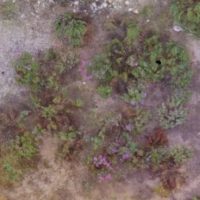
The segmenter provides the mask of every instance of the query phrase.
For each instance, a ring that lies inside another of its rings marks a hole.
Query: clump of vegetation
[[[164,103],[161,106],[158,112],[159,112],[159,118],[161,127],[166,128],[164,129],[172,128],[183,123],[185,121],[187,112],[186,111],[183,105],[184,105],[182,99],[177,96],[176,96],[169,99]]]
[[[66,77],[69,73],[80,62],[76,54],[60,54],[51,49],[46,53],[40,53],[37,57],[25,52],[15,63],[18,82],[29,88],[32,110],[20,114],[16,131],[17,135],[12,145],[8,145],[10,149],[1,162],[4,167],[0,168],[8,179],[19,180],[25,171],[20,162],[32,160],[38,152],[37,145],[37,133],[48,133],[58,137],[58,154],[62,159],[85,161],[101,181],[110,180],[124,171],[135,168],[147,168],[160,173],[176,169],[190,157],[189,151],[183,147],[169,149],[167,134],[162,128],[154,129],[151,134],[147,135],[149,122],[156,122],[157,117],[153,112],[154,106],[145,105],[145,99],[147,95],[148,85],[165,85],[172,95],[167,101],[162,104],[158,113],[160,120],[160,127],[167,129],[182,123],[185,118],[184,106],[185,102],[180,96],[173,96],[175,89],[181,93],[186,90],[191,78],[191,72],[187,54],[182,47],[165,36],[151,30],[142,30],[136,22],[130,20],[120,22],[114,29],[120,29],[120,34],[112,34],[112,40],[101,54],[96,56],[91,67],[94,77],[99,81],[97,91],[104,99],[114,93],[119,95],[121,102],[126,108],[121,108],[110,115],[105,111],[102,118],[97,123],[95,118],[91,120],[96,127],[85,133],[84,127],[79,126],[79,117],[86,109],[84,99],[75,97],[75,91],[70,95],[68,82]],[[56,32],[63,39],[67,38],[72,47],[82,46],[87,29],[87,25],[85,21],[72,14],[65,14],[56,21]],[[168,180],[166,177],[163,185],[168,189],[172,189],[174,179]],[[31,121],[31,126],[26,127],[26,120]]]
[[[179,146],[181,147],[176,147],[169,149],[165,147],[166,148],[161,147],[161,148],[152,149],[152,151],[151,151],[147,154],[148,160],[154,168],[158,168],[158,169],[163,165],[167,165],[170,163],[172,163],[172,165],[176,165],[179,166],[185,162],[185,161],[191,157],[191,151],[185,147],[183,146]]]
[[[111,63],[109,59],[106,54],[101,53],[103,54],[98,55],[95,57],[93,62],[94,62],[91,69],[93,73],[94,77],[103,82],[105,82],[112,79],[113,75],[113,71],[111,67]]]
[[[62,59],[61,56],[56,53],[51,49],[48,52],[40,55],[36,58],[28,53],[23,53],[21,57],[14,63],[17,75],[17,81],[22,84],[30,88],[30,100],[32,100],[31,108],[20,112],[2,113],[0,117],[1,122],[1,127],[0,132],[5,134],[10,131],[13,131],[13,137],[8,139],[6,145],[0,144],[1,151],[0,162],[0,185],[8,185],[13,184],[22,178],[24,173],[30,168],[34,167],[37,163],[38,147],[38,142],[37,135],[47,132],[49,133],[56,134],[60,139],[60,153],[62,150],[64,156],[73,155],[74,148],[78,150],[78,140],[80,139],[80,135],[71,121],[71,109],[80,109],[83,105],[80,99],[73,100],[68,98],[64,85],[66,85],[63,78],[70,69],[69,67],[72,63]]]
[[[181,90],[187,87],[191,80],[192,74],[189,64],[189,58],[184,48],[178,44],[172,41],[165,35],[159,34],[152,30],[143,30],[135,23],[125,21],[118,26],[121,32],[124,31],[120,36],[112,34],[112,40],[106,47],[102,54],[96,56],[90,68],[93,75],[98,79],[100,84],[107,84],[113,87],[113,89],[121,95],[122,94],[127,101],[138,103],[145,97],[145,92],[146,86],[150,83],[164,83],[169,89],[174,88],[178,88]],[[118,28],[115,27],[114,30]]]
[[[200,21],[200,4],[198,1],[192,0],[188,1],[180,0],[174,0],[176,1],[172,1],[171,11],[173,16],[177,23],[179,23],[184,28],[188,31],[193,33],[194,34],[199,37],[200,35],[199,25]]]
[[[144,99],[146,94],[145,93],[145,86],[141,83],[142,84],[138,84],[130,83],[127,87],[128,92],[123,95],[123,99],[126,101],[131,103],[132,104],[138,104],[136,103],[141,102],[142,99]]]
[[[153,133],[152,133],[148,135],[147,134],[147,139],[146,143],[147,147],[156,147],[168,145],[168,140],[167,135],[165,131],[166,130],[164,130],[160,128],[156,128]]]
[[[97,91],[100,95],[101,97],[106,98],[111,95],[112,91],[112,88],[108,86],[99,86],[97,89]]]
[[[84,40],[84,37],[87,31],[87,23],[72,14],[68,13],[66,13],[58,18],[55,23],[55,29],[57,34],[60,38],[67,39],[72,46],[76,47],[82,45]]]
[[[150,114],[148,110],[142,109],[141,110],[140,108],[136,110],[136,114],[134,118],[133,117],[133,121],[134,133],[137,134],[142,133],[144,131],[145,127],[147,124],[149,120],[150,116]]]
[[[118,20],[113,20],[108,26],[109,31],[108,36],[112,39],[105,47],[101,54],[96,56],[90,68],[93,75],[98,81],[99,85],[98,88],[112,88],[113,93],[118,95],[125,101],[124,103],[130,105],[128,109],[122,110],[122,119],[118,121],[116,127],[112,125],[110,129],[108,128],[104,130],[103,139],[96,138],[96,145],[97,155],[102,155],[104,159],[108,162],[113,170],[117,168],[115,163],[121,163],[117,165],[124,166],[128,163],[135,167],[146,167],[156,171],[163,172],[167,170],[169,166],[172,171],[182,164],[185,160],[189,158],[189,151],[179,148],[169,149],[166,129],[172,128],[183,123],[186,118],[186,110],[185,105],[187,101],[187,96],[186,92],[192,77],[192,71],[189,65],[189,58],[185,49],[179,44],[171,40],[165,34],[159,33],[152,28],[148,28],[142,29],[139,24],[132,19]],[[159,97],[162,102],[158,112],[152,111],[157,109],[157,105],[149,106],[146,102],[149,94],[148,89],[159,85],[166,88],[167,94],[163,90],[163,96],[169,96],[165,102]],[[152,122],[161,128],[156,128],[153,132],[146,136],[146,141],[142,144],[137,140],[147,131],[148,125]],[[173,180],[165,179],[167,191],[173,189],[174,184],[169,185]],[[103,170],[112,175],[112,170],[102,167],[104,169],[95,169],[99,171]],[[109,135],[109,130],[117,135],[117,139],[110,133]],[[160,123],[156,122],[158,118]]]
[[[1,151],[0,166],[0,175],[1,173],[0,180],[0,185],[5,186],[11,185],[20,180],[25,172],[30,168],[33,168],[36,164],[37,157],[38,151],[37,142],[36,138],[31,134],[33,133],[27,133],[27,132],[22,135],[17,137],[18,138],[8,144],[4,145],[1,145],[0,149]]]
[[[154,188],[154,192],[158,195],[163,198],[168,198],[170,195],[170,191],[166,189],[161,185],[158,185],[158,186]]]
[[[16,62],[15,64],[15,68],[18,75],[19,75],[17,79],[20,83],[28,86],[35,87],[36,84],[37,86],[39,79],[38,81],[38,76],[37,71],[38,73],[39,64],[35,60],[32,55],[27,52],[24,52]]]

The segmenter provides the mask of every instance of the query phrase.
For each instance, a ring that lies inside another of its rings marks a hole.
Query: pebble
[[[131,3],[129,1],[125,1],[125,5],[129,5]]]
[[[175,25],[174,24],[173,29],[175,32],[182,32],[183,30],[183,28],[181,26]]]

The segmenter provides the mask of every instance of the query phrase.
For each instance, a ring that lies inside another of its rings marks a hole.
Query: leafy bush
[[[134,118],[133,119],[134,134],[139,134],[143,132],[144,131],[147,124],[150,118],[150,114],[149,111],[148,111],[140,108],[136,110],[136,114]]]
[[[65,39],[66,38],[68,38],[69,42],[72,46],[79,46],[83,44],[83,40],[87,30],[87,26],[86,22],[76,17],[69,13],[66,13],[58,18],[55,23],[55,29],[58,36]]]
[[[173,0],[172,2],[171,11],[173,16],[177,23],[178,23],[184,27],[187,31],[191,32],[197,36],[199,37],[200,35],[199,25],[200,23],[200,4],[198,1],[192,0],[187,1],[181,0]]]
[[[32,56],[32,55],[26,52],[24,53],[23,53],[17,61],[16,60],[15,67],[16,71],[19,76],[17,78],[18,81],[23,84],[33,87],[33,88],[37,86],[39,79],[38,81],[38,76],[37,72],[38,72],[39,65]]]
[[[187,86],[187,84],[191,80],[191,76],[188,75],[188,79],[186,81],[185,79],[187,75],[185,75],[191,72],[191,71],[189,67],[188,66],[188,56],[186,52],[182,47],[175,43],[170,41],[164,42],[162,42],[162,38],[160,36],[151,34],[150,36],[145,39],[144,44],[144,53],[140,55],[139,61],[139,65],[136,69],[132,71],[133,76],[134,76],[138,79],[149,80],[154,82],[160,80],[164,79],[165,76],[169,74],[171,75],[172,84],[174,84],[179,87],[184,86],[182,87]],[[185,81],[185,83],[182,82]]]
[[[110,96],[110,95],[112,92],[112,88],[108,86],[99,86],[97,89],[97,91],[100,95],[101,97],[106,98],[109,96]]]
[[[127,28],[126,32],[127,30],[125,41],[126,41],[128,45],[132,45],[133,43],[138,37],[140,33],[140,30],[138,25],[134,23],[128,23]]]
[[[127,22],[120,24],[122,30],[126,30],[123,37],[115,36],[110,43],[106,46],[104,51],[94,59],[93,63],[90,68],[95,78],[97,78],[101,84],[109,84],[113,87],[115,87],[115,83],[120,81],[124,83],[124,91],[122,92],[116,91],[120,94],[123,94],[125,100],[137,103],[141,101],[144,95],[144,90],[149,83],[156,83],[163,82],[169,89],[174,88],[179,88],[181,90],[189,85],[192,77],[192,72],[189,66],[189,58],[184,48],[177,43],[172,41],[165,35],[159,34],[152,30],[143,30],[134,22]]]
[[[105,82],[110,81],[113,77],[113,71],[111,67],[111,63],[107,55],[103,54],[99,54],[101,55],[97,55],[94,59],[92,64],[90,68],[91,71],[95,77],[96,78],[100,81]]]
[[[183,101],[178,96],[174,96],[166,101],[166,102],[162,104],[158,112],[159,118],[160,123],[161,127],[166,128],[164,129],[172,128],[183,123],[185,121],[187,112],[183,106]]]
[[[125,100],[132,103],[133,104],[135,104],[141,101],[145,96],[145,95],[144,91],[145,87],[141,82],[141,84],[137,84],[131,83],[128,85],[128,92],[123,95],[124,100]]]
[[[166,165],[170,163],[171,162],[177,166],[179,166],[182,164],[191,157],[191,151],[187,148],[183,146],[179,146],[170,149],[164,148],[151,149],[153,150],[148,153],[147,152],[148,161],[150,161],[151,165],[158,168],[162,165],[166,164]]]
[[[38,153],[38,149],[37,142],[32,133],[24,133],[23,135],[19,136],[12,142],[5,145],[1,145],[0,148],[1,152],[0,163],[0,185],[6,186],[14,183],[20,179],[21,179],[24,173],[31,167],[33,167],[33,162],[32,162],[36,157]]]
[[[38,151],[37,146],[36,140],[34,135],[29,133],[24,133],[24,135],[17,138],[14,145],[14,150],[15,150],[17,155],[22,158],[29,159],[30,159],[37,154]]]
[[[182,146],[181,147],[177,147],[170,150],[170,156],[173,158],[174,162],[178,165],[180,165],[192,156],[190,155],[192,154],[190,150]]]

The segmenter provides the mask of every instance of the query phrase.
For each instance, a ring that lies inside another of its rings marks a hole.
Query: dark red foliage
[[[160,128],[156,128],[153,133],[152,133],[146,137],[146,146],[149,147],[156,147],[163,146],[168,144],[168,140],[166,132],[162,129]]]

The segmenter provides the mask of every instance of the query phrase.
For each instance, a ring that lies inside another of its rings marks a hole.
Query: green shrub
[[[183,123],[185,121],[187,114],[186,110],[183,105],[184,102],[183,101],[179,96],[174,96],[166,101],[166,102],[162,104],[158,111],[159,119],[161,127],[166,128],[164,129],[172,128]]]
[[[38,76],[38,71],[39,65],[32,56],[32,55],[26,52],[24,52],[16,62],[14,66],[15,66],[16,71],[18,75],[17,80],[22,84],[33,87],[33,88],[38,86],[39,81]]]
[[[70,44],[73,46],[79,46],[83,44],[83,40],[87,30],[87,26],[86,22],[77,18],[71,14],[70,13],[66,13],[58,18],[55,23],[55,29],[58,36],[65,39],[66,38],[68,39]]]
[[[192,153],[191,152],[189,149],[183,146],[179,147],[176,147],[171,149],[170,152],[170,156],[173,158],[174,162],[178,165],[180,165],[188,159],[191,158]]]
[[[140,33],[140,29],[138,25],[134,23],[128,23],[127,28],[126,32],[127,30],[125,41],[126,41],[128,45],[132,45],[133,43],[138,37]]]
[[[29,133],[25,133],[23,136],[17,137],[17,138],[14,145],[14,150],[15,150],[17,155],[22,158],[29,159],[33,158],[37,153],[38,152],[36,138],[35,140],[35,136]]]
[[[147,154],[148,159],[149,157],[150,164],[154,167],[158,168],[162,165],[160,164],[168,164],[168,162],[172,162],[173,161],[175,165],[179,166],[182,164],[191,157],[191,151],[187,148],[183,146],[179,146],[181,147],[176,147],[169,149],[165,148],[161,148],[153,149],[148,153]]]
[[[172,1],[171,12],[176,22],[180,24],[184,28],[188,31],[193,33],[194,34],[199,37],[200,35],[199,25],[200,23],[200,2],[193,0],[187,0],[189,1],[181,0],[174,0]]]
[[[150,118],[150,114],[148,110],[144,110],[144,109],[139,108],[136,110],[136,114],[134,118],[133,119],[134,134],[139,134],[143,132],[144,131],[147,124]]]
[[[145,87],[144,84],[140,83],[142,84],[136,84],[132,83],[130,84],[129,84],[128,88],[128,92],[124,94],[124,98],[123,96],[124,100],[125,100],[132,103],[138,103],[143,99],[145,95],[144,90]]]
[[[108,86],[99,86],[97,89],[97,91],[101,97],[106,98],[111,95],[112,91],[112,88]]]
[[[166,75],[170,74],[171,76],[172,84],[177,85],[175,86],[182,87],[187,86],[187,85],[191,79],[190,75],[185,81],[185,77],[191,72],[191,69],[187,66],[189,65],[188,60],[188,56],[186,52],[182,47],[175,43],[170,41],[164,42],[162,42],[162,38],[157,35],[152,35],[151,33],[151,36],[147,37],[144,42],[144,53],[140,55],[139,61],[139,65],[136,69],[132,71],[132,74],[138,79],[148,80],[153,81],[158,81],[163,79]]]
[[[4,145],[0,145],[1,154],[0,159],[0,185],[5,186],[10,185],[21,179],[24,174],[29,168],[33,167],[33,164],[32,164],[38,153],[38,149],[37,142],[34,135],[31,134],[33,133],[24,133],[23,135],[19,136],[13,141]]]
[[[113,77],[113,71],[111,65],[111,63],[107,55],[105,54],[99,54],[101,55],[97,55],[94,59],[92,65],[90,67],[91,72],[92,72],[95,77],[96,78],[100,81],[105,82],[110,81]]]

